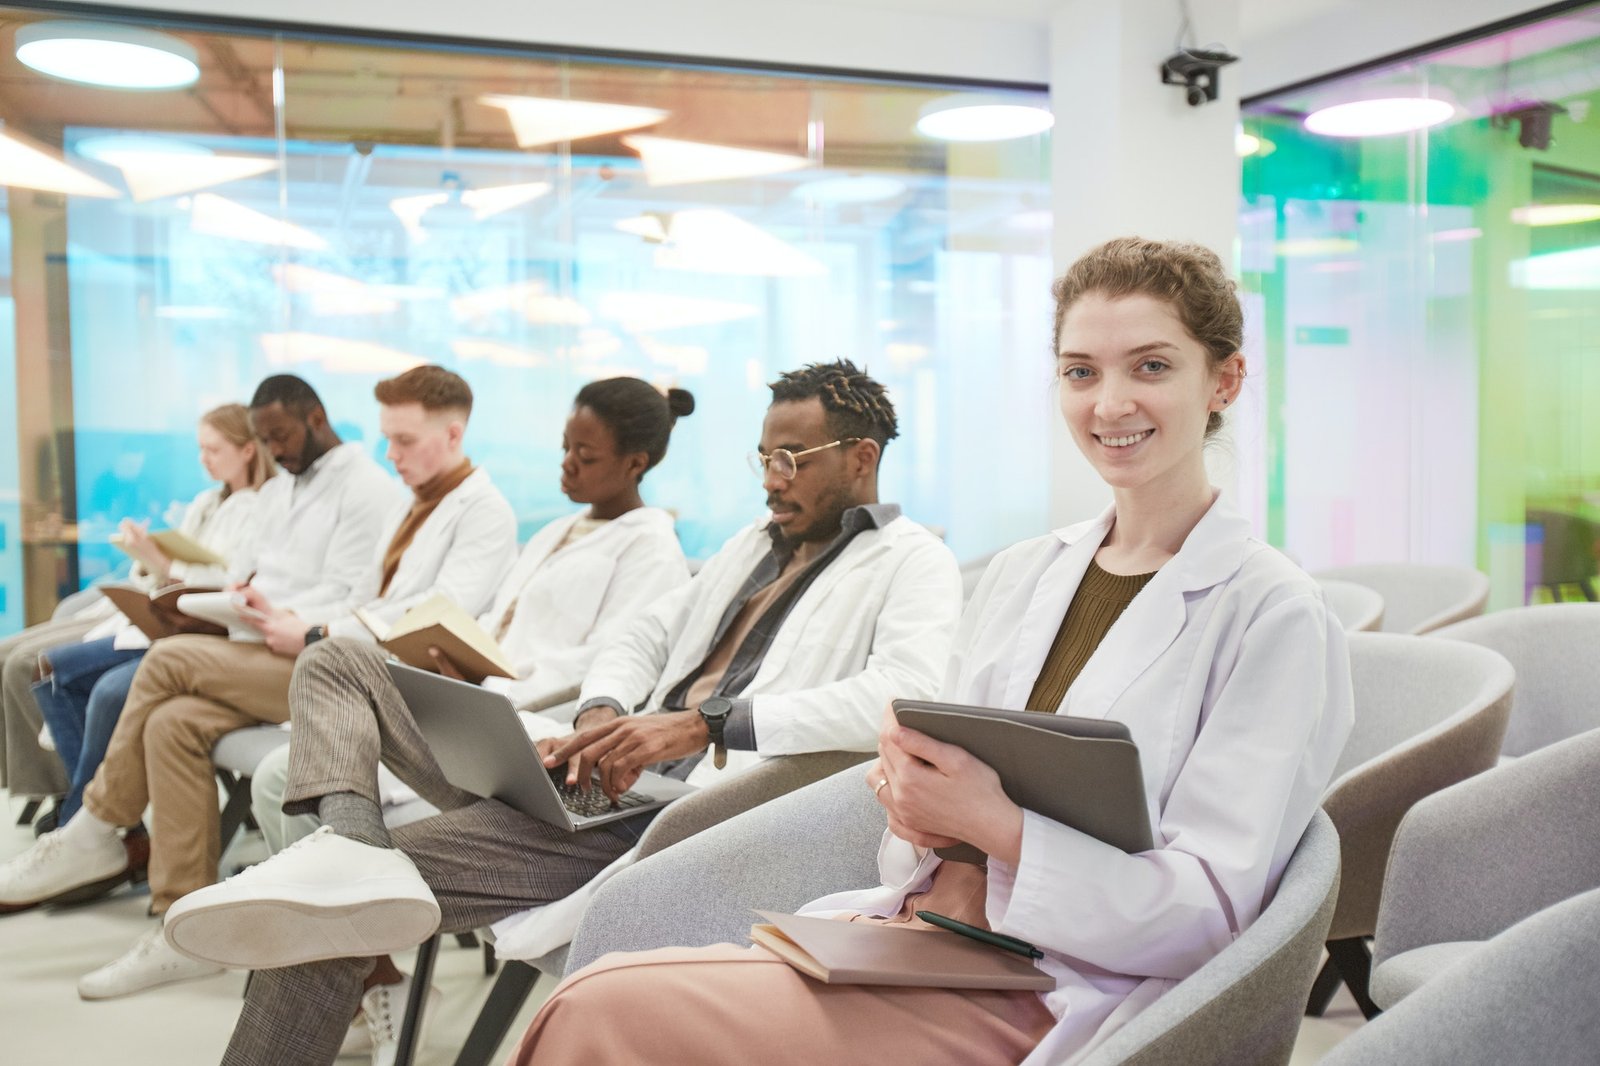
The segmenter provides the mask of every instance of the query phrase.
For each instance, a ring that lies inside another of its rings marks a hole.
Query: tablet
[[[1051,714],[896,699],[892,706],[899,724],[964,749],[995,769],[1008,796],[1019,806],[1074,828],[1131,854],[1151,850],[1153,842],[1138,751],[1124,723]],[[943,858],[983,862],[980,850],[964,845],[938,851]]]

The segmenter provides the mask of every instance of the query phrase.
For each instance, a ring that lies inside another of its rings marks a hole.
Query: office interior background
[[[712,20],[699,55],[684,32],[642,40],[660,19],[623,5],[613,26],[488,3],[456,20],[360,7],[319,15],[303,4],[243,12],[45,5],[0,6],[3,39],[50,20],[85,17],[172,35],[199,57],[198,82],[169,92],[85,85],[40,74],[0,48],[0,418],[16,429],[0,435],[0,635],[47,616],[58,599],[126,565],[106,539],[123,516],[164,524],[205,483],[192,444],[196,416],[277,371],[303,373],[319,388],[341,433],[382,454],[371,384],[421,361],[441,362],[468,377],[479,396],[468,447],[510,496],[525,536],[569,506],[555,487],[561,419],[583,381],[621,372],[692,389],[699,402],[646,495],[676,511],[686,552],[701,557],[760,510],[760,489],[745,467],[774,375],[806,361],[851,356],[887,382],[902,413],[903,437],[888,450],[882,491],[971,560],[1089,507],[1060,497],[1063,461],[1050,388],[1048,281],[1081,248],[1082,215],[1128,213],[1065,200],[1085,171],[1133,166],[1128,147],[1103,143],[1105,120],[1160,104],[1162,122],[1224,135],[1202,166],[1233,186],[1232,200],[1206,203],[1200,235],[1126,223],[1160,237],[1228,234],[1249,317],[1250,389],[1218,454],[1220,480],[1265,537],[1312,569],[1361,561],[1475,564],[1492,578],[1491,608],[1578,595],[1596,568],[1591,520],[1600,512],[1600,428],[1594,423],[1600,231],[1600,5],[1461,4],[1452,14],[1380,13],[1370,4],[1192,4],[1133,2],[1118,17],[1179,43],[1241,45],[1217,103],[1191,109],[1149,69],[1089,101],[1062,88],[1088,66],[1071,29],[1092,5],[1004,5],[991,17],[952,1],[865,7],[828,51],[818,42],[838,6]],[[1400,132],[1308,130],[1306,116],[1334,104],[1385,97],[1434,101],[1439,121]],[[1056,118],[985,141],[919,131],[919,120],[971,102],[1011,105]],[[1184,211],[1186,156],[1173,148],[1165,181]],[[314,18],[376,18],[359,32]],[[1354,7],[1369,23],[1329,32]]]

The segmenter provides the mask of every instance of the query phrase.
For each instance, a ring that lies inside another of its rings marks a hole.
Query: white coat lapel
[[[1121,695],[1163,654],[1178,636],[1189,615],[1186,593],[1207,589],[1233,576],[1243,559],[1249,529],[1244,520],[1215,501],[1178,551],[1154,576],[1113,625],[1068,692],[1060,711],[1074,716],[1104,718]]]
[[[1110,526],[1112,511],[1108,510],[1097,519],[1059,530],[1058,535],[1066,544],[1065,549],[1052,560],[1035,584],[1019,625],[1009,666],[1004,672],[1006,682],[1000,706],[1020,709],[1025,705],[1073,598],[1093,557]]]

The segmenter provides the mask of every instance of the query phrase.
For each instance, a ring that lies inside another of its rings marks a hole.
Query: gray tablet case
[[[997,771],[1006,794],[1019,806],[1074,828],[1131,854],[1153,848],[1138,750],[1123,722],[909,700],[895,700],[892,705],[899,724],[966,750]],[[936,852],[943,858],[982,864],[986,857],[979,849],[965,844]]]

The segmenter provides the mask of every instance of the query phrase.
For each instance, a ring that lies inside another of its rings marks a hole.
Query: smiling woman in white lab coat
[[[713,948],[609,956],[567,980],[536,1018],[515,1058],[518,1063],[619,1061],[945,1063],[1070,1063],[1222,949],[1259,916],[1320,799],[1352,724],[1352,697],[1346,644],[1315,583],[1279,553],[1255,539],[1207,481],[1202,448],[1243,383],[1242,318],[1234,289],[1215,254],[1197,247],[1129,238],[1093,249],[1056,283],[1056,350],[1060,409],[1078,447],[1113,490],[1114,505],[1098,518],[1015,546],[993,561],[964,616],[942,695],[948,701],[1113,719],[1126,723],[1140,749],[1155,849],[1132,856],[1010,802],[992,770],[961,750],[888,723],[866,778],[890,818],[878,859],[883,885],[814,901],[807,913],[921,926],[913,911],[926,908],[1033,943],[1056,984],[1049,993],[817,985],[762,949]],[[987,867],[941,861],[930,849],[967,840],[990,855]]]

